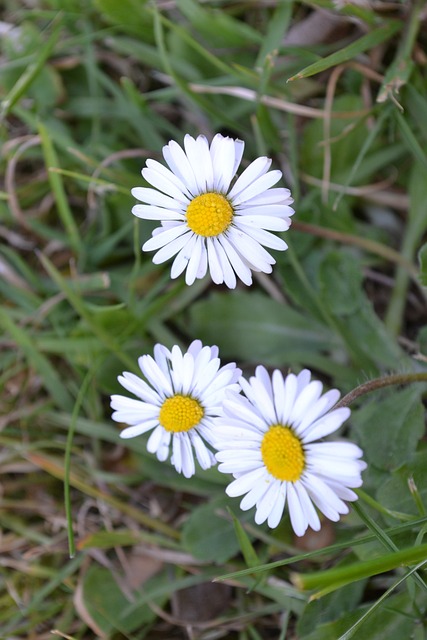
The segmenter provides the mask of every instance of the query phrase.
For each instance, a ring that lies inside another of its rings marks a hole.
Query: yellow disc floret
[[[205,193],[194,198],[187,207],[186,216],[188,225],[193,232],[201,236],[208,237],[218,236],[226,230],[231,223],[233,216],[233,209],[228,200],[222,195],[218,193]]]
[[[163,402],[159,415],[159,422],[168,432],[184,432],[188,431],[199,424],[204,415],[204,410],[197,400],[189,396],[177,394],[168,398]]]
[[[264,463],[270,474],[277,479],[283,481],[294,482],[298,480],[301,476],[305,467],[305,454],[300,440],[289,427],[278,424],[271,426],[264,436],[261,445],[261,452]]]

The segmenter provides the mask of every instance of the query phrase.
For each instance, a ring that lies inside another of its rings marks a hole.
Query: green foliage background
[[[391,373],[426,374],[427,192],[427,144],[426,20],[424,2],[243,1],[43,0],[6,0],[1,11],[0,115],[2,184],[0,194],[0,471],[2,482],[0,505],[0,638],[127,638],[336,639],[426,638],[427,589],[422,567],[426,529],[427,467],[424,409],[425,382],[377,391],[356,401],[344,434],[363,447],[368,465],[360,501],[338,525],[325,522],[321,534],[295,540],[286,516],[276,531],[259,526],[223,493],[227,479],[214,469],[187,480],[146,452],[144,438],[122,442],[110,417],[109,394],[120,392],[117,377],[123,370],[136,371],[137,356],[151,352],[155,342],[186,347],[194,337],[219,346],[223,362],[235,360],[248,376],[259,362],[285,371],[308,367],[326,385],[347,393],[363,382]],[[230,291],[205,279],[188,288],[182,280],[170,281],[168,264],[156,267],[140,249],[154,225],[132,218],[130,187],[145,184],[139,172],[147,157],[161,158],[161,147],[172,138],[181,143],[185,133],[212,135],[218,132],[245,140],[245,164],[265,153],[281,171],[295,198],[294,224],[285,235],[290,249],[279,256],[272,277],[257,276],[253,287]],[[344,584],[337,573],[344,565],[352,577]],[[208,606],[218,587],[219,608]],[[211,579],[232,573],[220,586]],[[204,592],[204,605],[189,607]],[[304,590],[305,573],[314,581]]]

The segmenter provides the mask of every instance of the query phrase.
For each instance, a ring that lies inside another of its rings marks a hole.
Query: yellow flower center
[[[159,422],[167,431],[174,432],[184,432],[189,430],[198,425],[204,414],[204,410],[198,401],[189,396],[177,394],[168,398],[163,403],[159,415]]]
[[[261,445],[261,452],[264,463],[267,469],[272,476],[282,481],[295,482],[300,478],[305,467],[305,454],[300,440],[289,427],[278,424],[271,426],[264,436]]]
[[[188,225],[192,231],[201,236],[208,237],[217,236],[225,231],[231,223],[233,216],[233,208],[225,197],[218,193],[205,193],[194,198],[187,207],[186,216]]]

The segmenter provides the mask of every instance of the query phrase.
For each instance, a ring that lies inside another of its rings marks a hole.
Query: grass
[[[0,638],[143,639],[171,638],[257,640],[273,638],[293,640],[426,638],[427,456],[424,415],[426,384],[426,262],[427,200],[425,18],[421,1],[358,4],[323,1],[237,2],[74,0],[7,1],[1,11],[0,128],[2,142],[0,200],[0,475]],[[109,395],[120,392],[117,376],[124,370],[136,371],[137,356],[152,352],[155,342],[185,347],[196,337],[219,347],[223,362],[236,361],[249,376],[258,363],[285,371],[309,367],[327,388],[339,388],[353,412],[344,435],[361,446],[368,464],[359,501],[339,523],[324,522],[320,532],[294,537],[287,515],[275,531],[259,525],[224,493],[226,478],[213,469],[186,479],[148,453],[144,437],[123,442],[111,417]],[[289,250],[279,255],[272,276],[258,275],[253,286],[230,291],[205,279],[190,287],[169,277],[170,265],[157,266],[139,249],[154,225],[131,217],[131,187],[144,184],[139,172],[147,157],[161,159],[161,147],[172,138],[181,144],[184,134],[213,136],[217,131],[245,141],[245,163],[265,153],[282,172],[295,200],[294,224],[286,234]]]

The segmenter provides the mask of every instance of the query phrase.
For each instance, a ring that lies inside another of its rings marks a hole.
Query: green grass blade
[[[344,63],[358,55],[386,41],[402,28],[401,22],[393,20],[376,29],[340,50],[304,68],[296,74],[289,78],[287,82],[309,77],[333,67]]]

